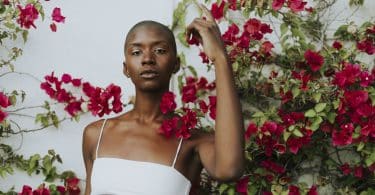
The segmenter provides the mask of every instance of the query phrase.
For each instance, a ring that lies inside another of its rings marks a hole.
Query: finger
[[[203,13],[207,18],[209,21],[215,21],[215,20],[211,13],[208,9],[207,7],[202,4],[199,4],[199,6],[201,9]]]

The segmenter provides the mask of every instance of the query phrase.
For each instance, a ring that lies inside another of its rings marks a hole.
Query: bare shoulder
[[[199,148],[200,147],[207,144],[214,144],[215,140],[215,133],[213,132],[207,132],[200,130],[195,130],[192,134],[190,138],[189,139],[192,143],[194,146],[195,151],[197,151]]]
[[[93,160],[94,158],[94,154],[96,146],[97,143],[99,138],[101,126],[103,125],[104,119],[100,119],[102,120],[95,121],[89,124],[84,128],[82,140],[83,153],[84,157],[85,158]]]

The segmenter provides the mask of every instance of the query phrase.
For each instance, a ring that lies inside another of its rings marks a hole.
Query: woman
[[[187,37],[193,36],[198,39],[203,46],[203,50],[215,66],[217,98],[215,133],[211,134],[195,131],[189,139],[183,140],[179,138],[167,138],[157,132],[163,120],[170,117],[161,113],[159,106],[162,95],[169,89],[169,83],[171,75],[179,70],[179,60],[177,56],[175,40],[171,31],[162,24],[151,21],[146,21],[139,23],[132,28],[128,34],[125,43],[124,74],[131,79],[135,86],[136,92],[136,98],[134,108],[123,115],[106,120],[101,120],[90,124],[85,128],[83,138],[83,154],[87,173],[86,194],[137,194],[168,195],[189,194],[192,182],[194,185],[199,179],[202,168],[206,169],[210,176],[220,181],[233,181],[242,175],[244,167],[244,150],[243,123],[240,104],[237,95],[233,79],[232,71],[221,37],[220,31],[213,17],[206,7],[202,6],[202,10],[207,19],[197,18],[187,27]]]

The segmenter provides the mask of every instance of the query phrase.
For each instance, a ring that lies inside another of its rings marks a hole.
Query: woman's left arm
[[[201,5],[201,8],[207,19],[196,18],[187,28],[188,36],[192,35],[199,39],[203,46],[204,51],[208,57],[215,65],[216,85],[217,100],[216,109],[216,113],[215,134],[202,139],[196,148],[203,165],[210,175],[218,180],[225,181],[233,180],[238,178],[243,174],[245,161],[244,152],[244,128],[241,107],[234,82],[233,71],[227,55],[225,47],[222,40],[220,31],[213,17],[207,8]]]

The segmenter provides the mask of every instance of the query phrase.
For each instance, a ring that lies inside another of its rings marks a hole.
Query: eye
[[[157,48],[153,51],[157,54],[164,54],[168,51],[165,49],[161,48]]]
[[[141,51],[139,50],[133,50],[132,52],[131,50],[131,55],[135,56],[139,56],[141,53]]]

